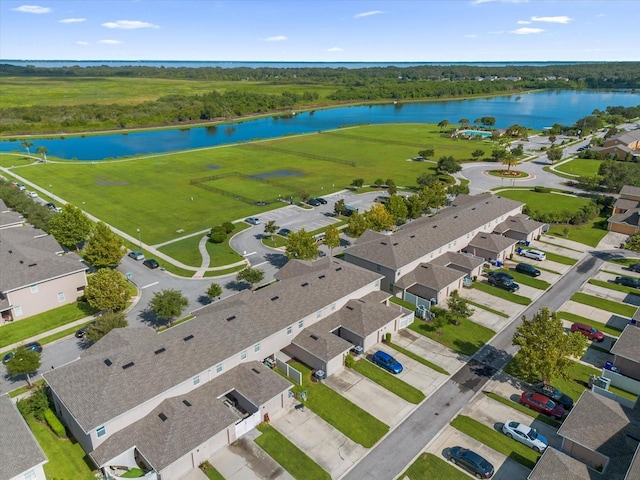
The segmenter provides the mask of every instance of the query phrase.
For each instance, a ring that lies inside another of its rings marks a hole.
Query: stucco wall
[[[576,443],[569,439],[564,438],[561,451],[593,468],[600,466],[606,467],[608,461],[607,457],[586,448]]]

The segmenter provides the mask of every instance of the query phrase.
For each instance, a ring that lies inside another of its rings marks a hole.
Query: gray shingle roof
[[[544,453],[535,466],[533,470],[526,479],[531,480],[602,480],[603,476],[598,472],[589,468],[583,463],[555,449],[550,447]]]
[[[522,203],[489,194],[472,196],[460,195],[455,199],[453,204],[431,217],[422,218],[409,223],[402,229],[392,235],[388,235],[371,232],[360,237],[353,246],[345,250],[345,256],[351,255],[396,270],[408,264],[468,233],[475,230],[523,205]]]
[[[263,340],[355,291],[380,279],[380,275],[332,258],[330,262],[321,263],[322,267],[296,277],[287,278],[265,288],[252,292],[246,290],[196,311],[195,318],[156,335],[149,329],[147,333],[131,328],[114,330],[86,351],[80,360],[43,374],[47,382],[86,431],[97,428],[107,421],[154,397]],[[121,368],[132,362],[133,366],[126,369]],[[110,359],[111,366],[105,365],[105,359]],[[154,354],[162,348],[166,349],[161,354]]]
[[[476,256],[454,252],[448,252],[428,262],[434,265],[439,265],[451,268],[455,268],[457,267],[470,271],[484,263],[484,259]]]
[[[638,208],[639,204],[640,203],[636,200],[625,199],[623,198],[618,198],[615,203],[614,205],[614,209],[627,210]]]
[[[640,226],[640,209],[633,209],[626,212],[613,215],[608,219],[608,222],[627,224],[628,225],[638,227],[636,226]]]
[[[62,248],[53,237],[40,230],[29,226],[0,229],[0,265],[2,265],[2,275],[0,275],[0,291],[5,292],[21,288],[50,279],[86,270],[85,265],[80,262],[80,257],[74,253],[68,253],[64,255],[57,255],[57,252],[62,252]]]
[[[497,254],[511,247],[518,242],[514,239],[489,233],[479,233],[469,242],[469,246],[485,250]]]
[[[622,333],[614,344],[610,351],[614,354],[636,362],[640,363],[640,327],[631,325],[627,325]]]
[[[22,224],[26,221],[24,217],[20,214],[8,208],[5,203],[1,198],[0,201],[0,228]]]
[[[535,231],[545,224],[531,219],[522,213],[518,215],[510,216],[502,223],[496,226],[493,232],[501,234],[511,230],[520,233],[527,234],[527,235]]]
[[[350,343],[316,324],[306,328],[298,335],[293,339],[292,344],[296,345],[324,361],[327,362],[335,357],[348,351],[354,346]]]
[[[196,389],[186,394],[166,399],[145,417],[111,436],[92,452],[91,456],[101,465],[135,445],[156,470],[161,470],[223,430],[238,421],[238,416],[223,403],[223,399],[219,397],[234,389],[258,406],[291,387],[290,382],[258,362],[249,362],[240,365]],[[162,413],[167,418],[163,420],[158,416]]]
[[[627,195],[635,197],[640,197],[640,187],[626,185],[625,184],[620,191],[620,195]]]
[[[0,434],[0,478],[5,479],[13,478],[46,461],[46,457],[23,418],[7,395],[0,395],[0,419],[2,419],[2,434]]]
[[[407,274],[396,281],[396,285],[401,288],[408,288],[417,283],[438,291],[444,288],[454,282],[464,277],[466,273],[447,267],[430,263],[423,263]]]

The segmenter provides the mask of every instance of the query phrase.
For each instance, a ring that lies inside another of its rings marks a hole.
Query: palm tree
[[[24,147],[26,150],[29,155],[30,153],[30,147],[34,145],[34,143],[30,141],[26,140],[22,140],[24,141],[21,141],[20,146]]]
[[[502,164],[507,166],[508,167],[507,171],[510,171],[511,166],[514,166],[518,164],[518,160],[515,156],[510,153],[509,152],[502,160]]]
[[[448,120],[444,119],[438,123],[438,127],[442,130],[446,128],[450,123]]]
[[[42,146],[38,146],[36,149],[36,152],[41,155],[44,161],[46,162],[47,160],[47,154],[48,150],[46,147]]]
[[[461,128],[468,128],[470,124],[470,120],[466,118],[462,118],[457,122],[459,123]]]

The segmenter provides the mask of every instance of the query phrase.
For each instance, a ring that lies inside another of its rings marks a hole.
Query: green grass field
[[[496,333],[492,330],[467,319],[461,319],[458,325],[446,324],[439,330],[431,324],[421,320],[417,320],[410,324],[408,328],[437,342],[461,354],[471,356],[480,348],[488,342]]]
[[[407,401],[414,404],[418,404],[426,397],[421,391],[411,385],[389,373],[367,360],[361,360],[354,363],[353,369],[386,389]]]
[[[346,188],[354,178],[364,178],[367,185],[379,178],[392,178],[399,186],[414,186],[416,178],[424,172],[434,172],[435,163],[406,161],[423,148],[434,148],[435,156],[452,155],[458,159],[468,158],[478,144],[441,137],[438,128],[432,124],[410,124],[403,125],[365,126],[318,134],[303,135],[253,143],[111,161],[93,162],[66,161],[37,164],[16,169],[16,173],[43,187],[53,186],[55,194],[76,205],[83,206],[87,212],[135,237],[139,227],[143,243],[152,245],[208,228],[221,223],[251,216],[282,205],[277,200],[279,196],[293,196],[297,200],[303,191],[315,196]],[[0,153],[0,164],[6,166],[27,164],[19,156]],[[271,206],[254,206],[253,201],[275,201]],[[247,203],[236,197],[249,199]]]
[[[580,159],[576,158],[555,168],[558,170],[558,171],[579,176],[594,176],[597,174],[599,167],[602,162],[601,160],[589,159]]]
[[[530,190],[506,190],[498,193],[499,196],[522,202],[528,205],[531,211],[537,211],[541,213],[548,213],[567,210],[573,212],[578,210],[583,206],[591,202],[590,200],[576,197],[551,193],[541,193]]]

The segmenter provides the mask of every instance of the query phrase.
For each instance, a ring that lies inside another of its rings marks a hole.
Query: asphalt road
[[[481,390],[494,374],[504,367],[518,349],[511,344],[515,328],[520,324],[519,315],[486,345],[478,351],[474,357],[413,412],[410,416],[368,453],[352,470],[342,477],[343,480],[359,480],[364,478],[372,480],[388,480],[399,476],[451,420],[459,411],[467,405],[475,394]],[[589,255],[576,264],[555,284],[521,313],[529,318],[542,307],[546,306],[554,312],[585,282],[593,275],[602,264],[607,253],[603,252]]]

